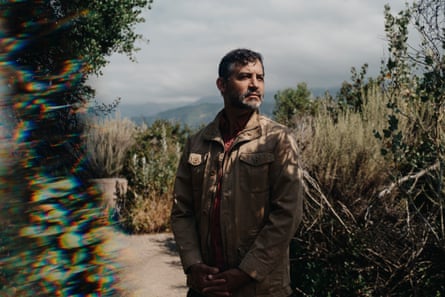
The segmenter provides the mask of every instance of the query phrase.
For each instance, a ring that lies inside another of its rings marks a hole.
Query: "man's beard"
[[[242,109],[257,110],[258,110],[262,103],[263,99],[263,94],[262,94],[258,92],[247,92],[237,97],[232,97],[232,106]],[[248,97],[252,95],[252,94],[256,94],[259,100],[249,100]]]

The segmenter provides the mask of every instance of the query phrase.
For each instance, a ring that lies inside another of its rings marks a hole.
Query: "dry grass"
[[[122,210],[125,212],[121,216],[125,219],[121,223],[124,229],[131,233],[138,234],[155,233],[167,231],[169,230],[170,216],[172,201],[171,194],[166,194],[164,195],[150,195],[147,197],[134,197],[132,200],[132,205],[128,205]]]
[[[115,117],[110,117],[103,119],[94,119],[90,121],[85,132],[85,143],[90,169],[94,177],[100,178],[107,177],[119,177],[122,170],[127,152],[135,142],[135,136],[136,126],[132,121],[126,118],[121,118],[119,114],[116,114]]]
[[[373,135],[373,130],[382,130],[386,123],[386,101],[382,94],[376,89],[368,96],[368,102],[364,105],[362,114],[350,112],[340,115],[336,123],[327,113],[320,113],[313,121],[313,135],[303,152],[304,165],[321,186],[325,194],[331,197],[338,197],[340,193],[342,198],[346,200],[355,200],[372,195],[388,176],[385,159],[380,154],[381,144]]]

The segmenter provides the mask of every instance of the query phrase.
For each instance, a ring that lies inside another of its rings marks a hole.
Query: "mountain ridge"
[[[123,117],[129,118],[137,124],[144,124],[150,125],[157,120],[165,120],[195,128],[210,122],[223,107],[223,99],[219,96],[213,95],[205,96],[191,102],[170,102],[160,103],[154,102],[134,104],[119,104],[116,110]],[[278,91],[265,92],[263,103],[260,108],[260,112],[272,118],[275,104],[274,96]],[[310,90],[314,98],[322,96],[326,92],[337,92],[340,88],[331,88],[327,89],[318,88]]]

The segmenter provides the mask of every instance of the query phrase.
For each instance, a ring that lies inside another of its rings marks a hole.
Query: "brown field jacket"
[[[224,256],[229,268],[238,267],[253,278],[252,282],[235,292],[233,296],[269,296],[286,297],[291,294],[289,271],[288,246],[302,217],[302,205],[303,199],[302,176],[299,165],[296,141],[289,129],[257,113],[253,114],[243,131],[237,136],[230,151],[224,154],[224,145],[219,128],[220,112],[213,122],[188,139],[179,165],[175,182],[174,203],[171,215],[171,223],[185,273],[193,263],[212,263],[209,236],[209,225],[211,206],[216,193],[218,170],[223,169],[221,189],[221,228]]]

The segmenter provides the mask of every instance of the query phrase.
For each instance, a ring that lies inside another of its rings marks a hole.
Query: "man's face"
[[[217,85],[223,96],[226,103],[234,107],[242,109],[248,109],[255,110],[259,108],[263,100],[264,90],[264,74],[261,62],[257,60],[254,62],[250,62],[246,65],[235,64],[233,68],[231,74],[227,80],[219,78],[217,82]]]

